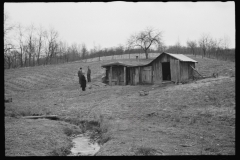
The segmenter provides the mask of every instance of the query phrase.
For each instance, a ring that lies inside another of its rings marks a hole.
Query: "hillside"
[[[105,86],[100,83],[101,77],[104,72],[100,65],[107,61],[84,63],[72,63],[48,66],[42,66],[31,68],[25,68],[5,70],[4,76],[5,82],[5,92],[14,99],[12,103],[5,103],[5,153],[7,156],[24,155],[47,155],[52,151],[60,147],[69,146],[69,139],[64,133],[64,127],[74,128],[75,127],[61,120],[71,119],[92,121],[91,120],[101,121],[101,126],[105,129],[104,136],[107,140],[103,145],[97,155],[138,155],[150,153],[160,155],[181,155],[188,154],[197,155],[201,154],[226,155],[231,155],[235,154],[235,63],[199,57],[188,56],[198,61],[196,67],[198,71],[204,75],[210,75],[214,72],[218,72],[220,77],[199,80],[195,82],[179,85],[172,84],[163,86],[159,85],[127,86]],[[85,71],[88,65],[92,70],[92,82],[88,84],[87,92],[81,92],[78,83],[77,70],[81,66]],[[46,114],[52,114],[60,116],[61,121],[41,120],[26,120],[21,118],[21,116],[32,115],[44,115]],[[140,90],[149,90],[149,96],[139,96]],[[41,140],[34,141],[34,137],[40,137],[45,140],[44,143],[34,144]],[[55,148],[46,142],[50,142],[55,145]],[[52,125],[56,126],[54,128],[50,127]],[[23,146],[20,148],[16,146]]]

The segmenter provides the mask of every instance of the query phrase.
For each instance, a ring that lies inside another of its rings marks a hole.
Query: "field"
[[[5,103],[5,156],[33,156],[56,155],[66,155],[71,147],[71,143],[69,135],[80,133],[83,129],[79,123],[84,121],[89,122],[94,121],[99,122],[102,133],[102,145],[100,150],[96,155],[235,155],[235,62],[221,61],[205,58],[188,56],[198,61],[196,65],[197,70],[204,75],[211,75],[216,71],[220,76],[216,78],[209,78],[179,85],[172,84],[160,85],[116,86],[106,86],[101,83],[101,77],[104,72],[100,65],[108,61],[83,63],[78,62],[47,66],[44,66],[5,70],[4,75],[5,94],[14,100],[10,103]],[[78,82],[77,72],[80,66],[86,70],[88,65],[92,70],[92,82],[87,84],[87,89],[84,93],[80,89]],[[54,120],[40,119],[36,120],[24,119],[21,117],[29,115],[58,115],[61,120]],[[140,96],[138,92],[142,90],[150,91],[148,96]]]

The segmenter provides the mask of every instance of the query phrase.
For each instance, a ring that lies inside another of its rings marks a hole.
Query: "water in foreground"
[[[74,144],[73,143],[73,148],[71,150],[71,154],[68,156],[92,156],[94,155],[99,151],[100,147],[98,143],[91,142],[89,137],[82,134],[81,134],[79,135],[78,135],[72,140]]]

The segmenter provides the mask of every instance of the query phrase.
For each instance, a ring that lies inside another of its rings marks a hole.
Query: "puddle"
[[[71,154],[68,156],[92,156],[96,154],[100,149],[100,145],[97,143],[95,143],[91,142],[90,138],[88,136],[81,134],[79,135],[78,135],[72,139],[73,143],[73,148],[71,150]]]

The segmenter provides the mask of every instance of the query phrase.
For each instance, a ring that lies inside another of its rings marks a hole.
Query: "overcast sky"
[[[59,32],[59,39],[68,42],[68,44],[76,43],[78,44],[85,43],[88,49],[92,49],[93,45],[97,46],[101,46],[101,48],[118,46],[120,44],[125,45],[130,35],[150,27],[163,31],[163,40],[166,45],[174,45],[179,39],[180,45],[186,45],[186,40],[198,40],[202,34],[208,34],[213,38],[222,38],[226,35],[229,39],[231,48],[235,47],[235,2],[166,2],[140,2],[136,3],[128,2],[111,2],[107,3],[101,2],[82,2],[80,3],[4,3],[4,8],[8,13],[12,22],[19,22],[26,27],[33,23],[36,26],[42,25],[44,28],[48,29],[52,27]]]

